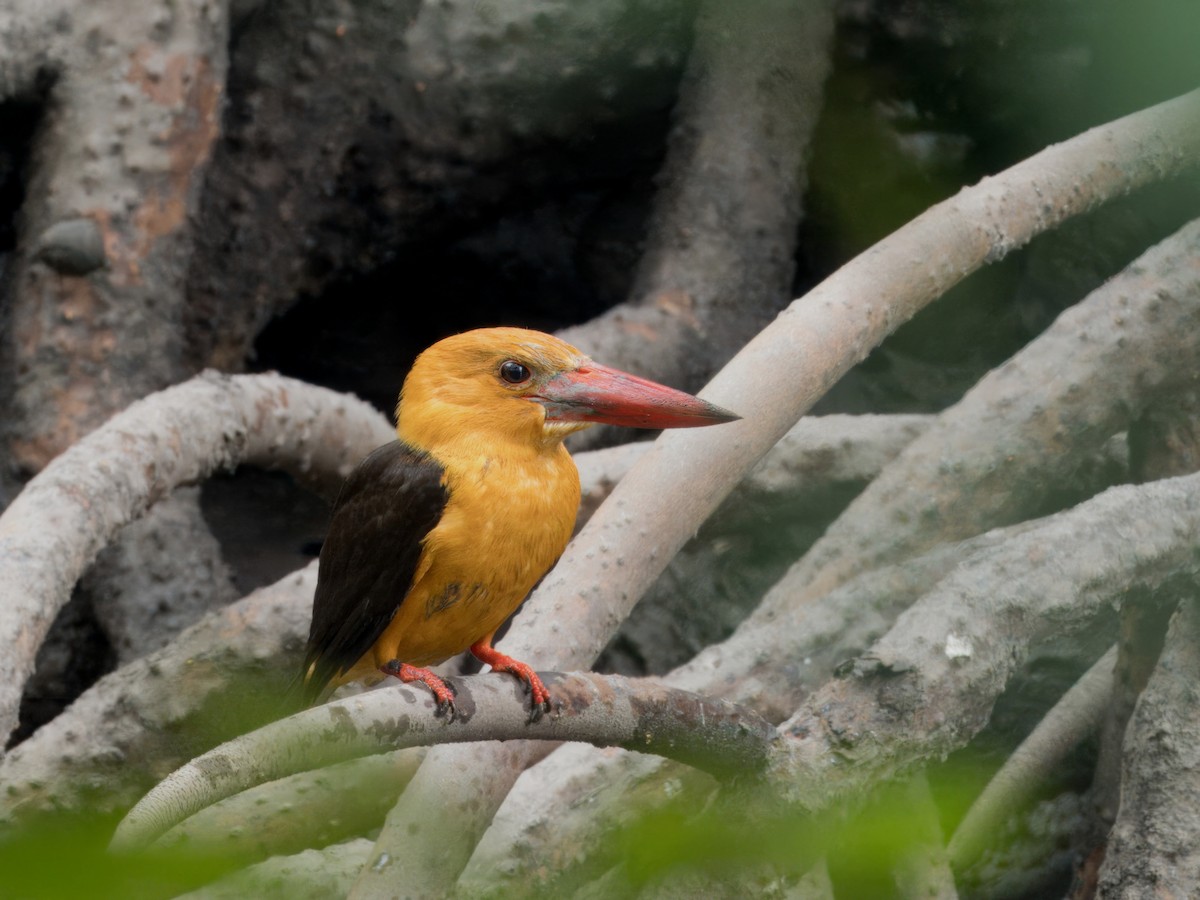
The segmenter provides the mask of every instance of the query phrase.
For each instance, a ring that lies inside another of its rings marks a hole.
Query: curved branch
[[[367,834],[378,826],[424,757],[423,748],[409,748],[353,760],[316,771],[308,771],[252,788],[207,807],[173,828],[155,843],[155,848],[185,848],[189,853],[212,854],[224,867],[240,868],[274,856],[298,853],[309,847],[321,847]],[[230,834],[239,835],[240,840],[231,843]]]
[[[972,862],[1010,813],[1024,804],[1034,792],[1077,745],[1100,726],[1107,704],[1111,701],[1116,650],[1115,646],[1104,654],[1055,705],[1005,762],[972,805],[956,830],[947,847],[949,857],[955,869],[961,869]]]
[[[978,537],[958,548],[946,547],[917,562],[938,583],[838,676],[810,695],[792,720],[784,724],[767,782],[800,810],[816,811],[842,800],[851,805],[877,784],[963,746],[986,723],[993,703],[1040,640],[1076,636],[1122,603],[1136,603],[1160,587],[1191,582],[1200,572],[1192,536],[1200,527],[1200,475],[1142,486],[1118,488],[1055,517]],[[605,864],[605,844],[631,807],[621,803],[634,795],[644,804],[660,804],[664,796],[711,789],[676,777],[665,780],[663,765],[627,753],[608,757],[603,768],[578,766],[587,749],[569,746],[544,763],[555,775],[531,770],[511,797],[515,807],[503,811],[507,841],[488,833],[464,875],[464,894],[496,881],[497,862],[505,859],[503,888],[511,892],[553,895],[576,875],[569,867],[590,868]],[[779,633],[803,630],[806,612],[820,608],[816,603],[775,624]],[[552,809],[556,826],[546,835],[519,824],[543,821]],[[790,655],[775,660],[774,671],[803,666],[806,660]],[[545,858],[569,861],[568,871],[537,869]],[[880,588],[882,570],[862,576]],[[814,651],[813,665],[819,678],[825,665]],[[765,643],[759,650],[769,658],[775,648]],[[823,635],[818,629],[812,647],[820,648]],[[961,559],[944,556],[961,548]],[[834,594],[851,591],[852,581]]]
[[[191,892],[178,896],[175,900],[243,900],[248,897],[331,898],[346,896],[362,866],[369,861],[373,843],[366,839],[357,839],[315,850],[306,850],[292,856],[274,857]]]
[[[988,374],[879,474],[766,598],[755,615],[768,618],[785,605],[805,602],[865,568],[899,560],[944,541],[958,539],[1045,512],[1049,497],[1061,501],[1079,481],[1082,460],[1098,451],[1111,436],[1125,429],[1156,399],[1171,396],[1190,383],[1192,368],[1180,360],[1200,360],[1200,272],[1193,262],[1200,253],[1200,220],[1195,220],[1155,245],[1057,319],[1048,329],[1003,365]]]
[[[136,403],[63,453],[33,479],[0,517],[0,645],[7,649],[0,657],[0,735],[7,736],[15,726],[21,689],[32,670],[34,656],[51,622],[83,572],[116,532],[177,486],[195,482],[212,472],[245,464],[284,469],[304,481],[333,487],[367,451],[391,438],[393,432],[380,415],[362,401],[277,375],[221,376],[209,373]]]
[[[1107,447],[1109,435],[1155,398],[1175,396],[1194,370],[1178,361],[1200,359],[1200,272],[1193,263],[1200,254],[1200,221],[1196,221],[1160,243],[1070,311],[1006,365],[989,376],[902,452],[849,508],[811,552],[778,582],[730,640],[709,648],[667,678],[674,686],[748,702],[768,715],[782,702],[797,701],[803,688],[814,689],[830,670],[830,650],[851,647],[862,628],[874,622],[871,597],[888,597],[891,617],[920,594],[905,591],[864,592],[865,601],[842,607],[842,587],[870,587],[872,579],[845,581],[852,573],[918,552],[939,540],[957,539],[1027,510],[1035,491],[1061,490],[1067,481],[1086,494],[1097,479],[1079,475],[1103,469],[1104,463],[1084,462],[1089,452]],[[503,841],[574,841],[577,828],[592,833],[620,803],[621,785],[643,782],[661,763],[647,759],[622,769],[621,781],[606,776],[599,766],[573,771],[563,779],[572,785],[593,784],[598,797],[589,804],[590,821],[560,828],[553,836],[507,834]],[[507,853],[490,840],[489,859]],[[742,659],[766,658],[748,672]],[[880,570],[885,580],[908,568]],[[750,699],[738,693],[747,686],[758,692]],[[558,786],[543,793],[549,803]],[[829,612],[840,611],[832,627]],[[805,635],[788,643],[788,635]]]
[[[1136,603],[1160,590],[1172,590],[1200,576],[1193,535],[1200,531],[1200,474],[1133,487],[1115,488],[1071,510],[1046,519],[1039,526],[956,569],[899,618],[895,626],[865,654],[808,699],[780,731],[800,737],[784,765],[790,797],[804,809],[822,809],[838,797],[860,793],[873,783],[965,745],[987,722],[993,703],[1033,646],[1051,633],[1057,640],[1078,633],[1122,603]],[[1048,552],[1066,545],[1080,548],[1069,554]]]
[[[128,808],[161,776],[215,745],[280,714],[278,697],[298,667],[298,652],[307,635],[317,571],[315,563],[202,618],[166,647],[102,677],[62,713],[0,759],[0,820],[18,819],[50,809],[109,813]],[[228,697],[238,696],[236,715],[230,715]],[[91,788],[97,782],[106,785],[102,796]]]
[[[806,178],[805,162],[823,99],[823,86],[830,67],[833,14],[830,0],[754,0],[737,4],[711,0],[702,4],[695,26],[696,37],[679,91],[666,159],[659,176],[645,247],[628,301],[583,325],[564,329],[559,335],[608,363],[669,384],[695,391],[786,304],[792,286],[795,242]],[[597,446],[611,429],[593,429],[573,439],[580,448]]]
[[[0,760],[0,818],[45,809],[96,808],[99,799],[85,787],[100,778],[107,784],[103,810],[125,809],[152,786],[149,773],[168,772],[238,732],[228,730],[233,723],[211,714],[231,692],[260,699],[263,716],[274,710],[268,699],[298,664],[295,653],[306,637],[316,571],[314,564],[205,617],[160,651],[134,661],[98,681],[69,708]],[[866,481],[931,421],[925,416],[831,416],[804,419],[777,444],[732,496],[738,522],[753,518],[764,502],[778,504],[782,494],[799,511],[834,482]],[[584,489],[583,521],[649,445],[633,444],[575,455]],[[776,674],[766,678],[751,674],[751,682],[769,690],[745,697],[753,707],[763,703],[781,719],[800,702],[791,678]],[[760,655],[751,640],[729,658],[712,663],[735,672],[737,653]],[[873,610],[874,600],[854,597],[846,602],[850,610]],[[911,596],[891,581],[879,595]],[[250,703],[242,703],[248,717],[240,720],[247,729],[265,721],[249,717]],[[812,673],[815,667],[798,665],[784,670]],[[803,633],[826,634],[810,621]],[[843,622],[839,614],[826,621]]]
[[[577,878],[577,871],[617,864],[613,836],[635,817],[690,797],[692,806],[701,806],[713,786],[661,757],[604,751],[577,744],[565,746],[525,772],[514,786],[475,851],[459,882],[466,896],[485,895],[503,871],[502,887],[513,895],[564,895]],[[788,609],[769,624],[746,622],[724,643],[707,648],[663,680],[673,687],[720,696],[758,710],[771,721],[782,721],[834,674],[835,668],[847,659],[860,655],[890,629],[899,615],[954,570],[1034,527],[1028,524],[996,530],[961,543],[939,547],[921,557],[865,573],[811,603]],[[546,869],[544,859],[571,860],[566,872]],[[553,830],[538,826],[551,818],[555,823]]]
[[[705,518],[822,392],[898,325],[972,270],[1005,254],[1038,233],[1113,196],[1176,171],[1200,158],[1200,95],[1200,90],[1059,144],[936,206],[846,266],[770,324],[714,380],[704,394],[744,414],[744,420],[717,429],[665,432],[622,481],[531,598],[504,644],[506,652],[560,666],[583,665],[596,655],[639,596]]]
[[[722,777],[763,769],[775,730],[755,713],[730,703],[612,675],[543,673],[553,704],[550,716],[530,725],[527,699],[515,680],[486,675],[449,679],[457,689],[458,718],[451,722],[435,716],[432,697],[423,689],[398,686],[368,692],[299,713],[227,743],[195,759],[164,780],[130,811],[113,838],[113,849],[128,850],[143,846],[194,812],[247,787],[307,769],[386,750],[433,744],[529,738],[556,741],[569,740],[620,746],[674,758]]]
[[[749,343],[710,383],[703,395],[744,415],[744,420],[720,428],[666,432],[617,487],[524,606],[502,647],[507,654],[553,668],[575,668],[593,660],[649,585],[740,479],[828,388],[899,325],[979,267],[999,259],[1042,232],[1113,197],[1196,165],[1200,157],[1200,94],[1198,90],[1060,143],[930,209],[855,259],[791,306]],[[426,795],[442,797],[445,809],[464,808],[471,798],[447,798],[447,774],[457,767],[454,747],[432,751],[405,795],[426,784]],[[479,834],[496,810],[491,804],[476,803],[467,820],[454,823],[467,834]],[[455,854],[454,866],[465,866],[471,847]],[[453,866],[445,862],[438,877],[445,877]]]

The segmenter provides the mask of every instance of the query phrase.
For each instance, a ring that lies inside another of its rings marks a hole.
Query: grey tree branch
[[[1001,827],[1005,818],[1024,804],[1078,744],[1098,729],[1111,698],[1116,651],[1115,647],[1104,654],[1056,704],[1006,761],[972,805],[954,833],[947,848],[950,859],[956,869],[962,869],[975,860],[988,841]]]
[[[828,651],[853,645],[855,633],[844,618],[822,619],[820,608],[841,609],[839,590],[822,595],[812,590],[813,573],[831,558],[841,574],[852,570],[852,560],[900,557],[929,541],[970,532],[1023,508],[1010,492],[985,487],[997,472],[1041,485],[1059,483],[1085,451],[1046,453],[1034,449],[1055,440],[1046,427],[1070,429],[1071,439],[1093,450],[1155,396],[1164,395],[1188,377],[1188,367],[1174,365],[1176,360],[1200,358],[1200,348],[1191,342],[1200,329],[1200,274],[1190,262],[1200,255],[1200,223],[1193,223],[1149,252],[1065,316],[1002,370],[990,376],[911,445],[855,503],[830,533],[841,537],[857,528],[875,536],[881,551],[855,544],[848,560],[830,551],[828,541],[812,566],[805,560],[793,568],[731,640],[704,652],[672,677],[671,684],[739,699],[737,683],[769,684],[784,697],[799,697],[788,673],[803,673],[809,690],[832,668]],[[563,776],[575,786],[600,778],[605,801],[589,804],[590,821],[580,825],[588,832],[609,819],[599,811],[620,803],[616,786],[630,783],[628,771],[620,781],[577,769]],[[956,522],[951,514],[922,518],[919,507],[930,502],[964,512]],[[753,657],[755,649],[767,662],[757,674],[744,672],[737,660]],[[893,589],[867,594],[907,603],[919,594]],[[780,635],[825,636],[824,640],[801,640],[793,647],[778,647]],[[1066,347],[1079,343],[1079,335],[1088,335],[1087,350],[1066,362]],[[507,840],[492,842],[484,857],[494,859],[516,835],[506,830]],[[1002,505],[955,494],[965,485]],[[565,822],[553,839],[571,842],[579,839]],[[959,448],[953,465],[931,465],[929,459],[947,462],[946,446]],[[641,760],[636,782],[662,763]],[[773,702],[760,693],[749,702],[769,712]],[[872,604],[861,601],[844,608],[866,612]],[[547,803],[558,794],[543,785],[541,796]],[[1151,298],[1140,308],[1130,303],[1138,298]],[[1121,319],[1126,327],[1111,328],[1113,318]],[[1174,344],[1176,352],[1162,353],[1162,347]],[[1104,384],[1103,390],[1073,386]],[[884,579],[899,574],[885,568]]]
[[[526,605],[502,647],[509,654],[563,669],[586,664],[602,647],[636,601],[693,532],[764,453],[829,386],[897,326],[981,265],[998,259],[1041,232],[1112,197],[1194,165],[1200,156],[1200,90],[1061,142],[935,206],[851,262],[789,308],[755,338],[712,380],[704,395],[743,414],[744,420],[722,428],[665,433],[614,491]],[[426,771],[436,764],[446,773],[457,769],[454,747],[432,752],[411,786],[445,784],[446,778]],[[479,803],[468,822],[455,822],[466,835],[479,834],[495,810]],[[443,891],[431,881],[420,890]],[[760,377],[765,368],[773,373],[769,382]],[[435,878],[446,877],[444,865]]]
[[[1113,680],[1113,690],[1100,733],[1100,746],[1089,797],[1096,810],[1090,842],[1094,848],[1102,848],[1116,819],[1121,796],[1125,737],[1136,703],[1158,663],[1169,622],[1177,604],[1177,597],[1165,596],[1158,602],[1122,610],[1118,653]],[[1200,469],[1200,391],[1193,387],[1165,395],[1134,424],[1129,433],[1131,480],[1146,481],[1190,473]]]
[[[114,850],[133,850],[154,840],[173,825],[209,805],[247,787],[305,770],[384,750],[437,743],[530,738],[555,741],[572,740],[624,746],[673,757],[722,777],[763,770],[775,730],[755,713],[731,703],[612,675],[545,673],[553,707],[551,715],[530,725],[526,698],[516,680],[491,674],[454,679],[459,715],[453,722],[435,716],[433,698],[419,687],[396,686],[368,692],[298,713],[227,743],[195,759],[165,779],[129,812],[113,838]]]
[[[727,745],[716,752],[725,763],[752,769],[771,755],[771,785],[803,810],[823,809],[836,796],[857,796],[878,779],[961,745],[985,722],[990,705],[1037,635],[1048,629],[1068,635],[1134,589],[1153,590],[1180,578],[1194,578],[1199,572],[1188,537],[1199,526],[1200,475],[1131,488],[1116,489],[1003,544],[950,574],[857,663],[850,677],[829,684],[810,699],[784,730],[793,739],[783,745],[763,741],[769,730],[746,734],[734,726],[728,737],[745,741],[749,753],[739,761]],[[330,726],[316,731],[299,716],[263,729],[193,763],[158,788],[131,813],[116,840],[117,846],[138,845],[210,800],[254,780],[276,777],[297,764],[308,766],[395,743],[378,724],[381,717],[426,736],[449,728],[429,714],[395,717],[395,691],[377,691],[304,714],[327,717]],[[506,679],[478,675],[460,699],[471,717],[459,732],[463,738],[526,736],[524,703],[517,686]],[[1039,552],[1078,531],[1085,532],[1094,554],[1064,559]],[[681,740],[636,720],[625,732],[637,745],[654,735],[645,749],[658,750],[655,740]],[[482,730],[502,708],[511,730],[466,733],[474,721]],[[571,676],[590,692],[613,681],[597,676]],[[364,706],[380,704],[352,724],[344,705]],[[563,719],[561,732],[543,729],[553,739],[576,737]],[[415,701],[417,692],[397,688]],[[561,697],[563,681],[551,689]]]
[[[1193,262],[1200,253],[1200,223],[1198,219],[1159,243],[1055,321],[1052,326],[1002,366],[987,375],[881,472],[767,597],[755,615],[770,619],[779,609],[820,595],[857,571],[910,556],[943,541],[954,540],[1045,512],[1045,497],[1077,481],[1083,460],[1095,454],[1112,435],[1125,429],[1151,404],[1180,390],[1191,380],[1191,368],[1176,361],[1200,359],[1200,273]]]
[[[831,66],[832,4],[827,0],[754,0],[737,5],[711,0],[700,5],[695,40],[682,83],[642,255],[629,301],[585,324],[565,329],[559,335],[608,363],[695,391],[786,304],[792,284],[794,247],[806,180],[806,158],[822,103],[824,81]],[[574,438],[578,447],[593,447],[605,439],[603,430],[593,429]]]
[[[253,719],[254,708],[264,717],[279,714],[279,695],[297,670],[298,651],[307,635],[317,568],[315,563],[208,616],[185,631],[168,646],[105,675],[66,710],[0,759],[0,821],[19,820],[50,809],[110,813],[128,808],[162,776],[221,741],[236,736],[237,730],[262,724],[266,718]],[[231,696],[239,697],[239,715],[231,717],[220,714]],[[91,786],[103,782],[106,790],[98,797]]]
[[[790,798],[804,808],[821,810],[840,796],[859,793],[871,784],[964,745],[986,723],[993,703],[1033,645],[1049,633],[1060,639],[1079,632],[1098,616],[1110,613],[1114,607],[1193,580],[1200,572],[1192,537],[1200,526],[1200,474],[1133,487],[1117,487],[1071,510],[1046,519],[1040,526],[956,569],[898,619],[894,627],[839,677],[815,692],[780,730],[801,738],[785,767]],[[1083,550],[1067,555],[1048,552],[1072,540]]]
[[[990,375],[891,462],[818,543],[770,592],[730,641],[708,649],[676,673],[670,684],[744,700],[735,690],[739,680],[773,686],[785,704],[798,687],[792,675],[822,677],[829,648],[848,646],[844,620],[829,630],[808,620],[805,608],[837,596],[836,587],[852,573],[918,552],[940,541],[957,539],[1030,512],[1043,492],[1072,480],[1085,492],[1095,477],[1081,478],[1081,472],[1103,468],[1094,463],[1082,464],[1149,405],[1174,395],[1191,380],[1192,368],[1177,361],[1200,359],[1200,272],[1193,263],[1200,255],[1200,224],[1197,220],[1160,243],[1067,313],[1005,366]],[[826,634],[826,644],[800,640],[794,647],[777,648],[779,635]],[[737,660],[752,657],[756,646],[767,663],[746,673]],[[776,702],[760,693],[751,703],[769,715]],[[566,779],[578,785],[602,774],[576,770]],[[590,805],[591,821],[579,824],[587,831],[607,819]],[[610,804],[619,805],[612,780],[600,789]],[[562,827],[554,838],[575,841],[571,828]],[[660,763],[642,761],[639,780]],[[916,595],[893,591],[890,596],[910,602]],[[794,622],[797,609],[804,624]]]
[[[248,897],[284,897],[298,900],[343,897],[347,895],[359,870],[367,862],[373,843],[366,839],[357,839],[315,850],[306,850],[292,856],[276,857],[232,874],[213,883],[181,896],[175,900],[243,900]]]
[[[85,569],[119,529],[179,485],[195,483],[209,473],[243,463],[287,470],[304,481],[336,485],[365,452],[391,438],[391,429],[380,415],[359,400],[276,375],[224,377],[208,374],[138,402],[59,456],[26,486],[0,517],[0,643],[8,649],[0,659],[0,734],[7,736],[15,725],[21,688],[32,670],[34,655],[52,620]]]
[[[701,806],[714,785],[659,757],[568,744],[526,772],[515,785],[473,855],[458,884],[466,896],[486,896],[497,887],[512,894],[559,894],[577,879],[577,872],[615,865],[612,839],[635,815],[658,809],[669,803]],[[663,680],[676,687],[719,695],[756,709],[773,721],[781,721],[832,677],[837,666],[865,652],[891,628],[897,616],[931,590],[957,566],[970,566],[973,560],[1038,527],[1042,523],[1024,523],[955,544],[941,546],[920,557],[863,574],[815,601],[790,609],[768,625],[747,621],[724,643],[707,648]],[[570,860],[561,872],[549,869],[541,863],[546,859]],[[553,830],[537,826],[553,819]]]
[[[879,550],[855,543],[843,556],[825,546],[826,556],[810,568],[802,561],[771,591],[763,605],[727,644],[708,649],[670,679],[671,683],[746,701],[735,692],[739,678],[785,688],[789,674],[799,671],[817,678],[830,670],[821,665],[822,649],[850,644],[837,628],[816,630],[838,644],[801,641],[798,647],[768,650],[779,635],[811,632],[812,622],[796,623],[792,613],[839,594],[821,594],[810,586],[825,561],[848,573],[866,555],[866,564],[906,555],[905,534],[925,532],[917,545],[969,532],[1028,509],[1028,500],[985,485],[999,472],[1028,484],[1060,487],[1066,478],[1077,477],[1077,462],[1157,397],[1171,396],[1191,371],[1175,361],[1200,357],[1190,335],[1164,356],[1160,349],[1177,341],[1174,331],[1200,324],[1200,284],[1192,261],[1200,254],[1200,223],[1193,223],[1140,258],[1122,274],[1079,305],[1005,367],[986,380],[903,453],[848,511],[830,533],[842,537],[858,528],[876,540]],[[513,843],[538,846],[546,840],[587,847],[603,845],[595,833],[619,813],[626,784],[641,784],[664,765],[652,759],[623,763],[618,777],[614,761],[564,769],[549,787],[543,783],[538,811],[525,813],[533,822],[558,795],[555,784],[594,785],[586,823],[561,822],[553,835],[533,834],[522,828],[501,828],[499,840],[483,840],[483,860],[510,855]],[[745,651],[726,652],[746,638],[770,661],[757,676],[741,673],[736,661]],[[957,521],[950,513],[926,517],[920,511],[931,502],[964,515]],[[1063,428],[1082,448],[1063,453]],[[985,499],[955,492],[983,488]],[[1086,350],[1067,354],[1086,335]],[[765,697],[750,701],[760,710]]]
[[[1200,356],[1190,343],[1200,323],[1200,287],[1192,261],[1200,252],[1200,224],[1193,224],[1149,252],[1059,321],[1004,369],[986,380],[912,445],[844,516],[854,522],[841,530],[843,535],[857,523],[883,545],[875,556],[901,556],[917,541],[883,540],[883,535],[927,530],[921,541],[934,539],[918,507],[940,492],[950,497],[959,485],[984,485],[1000,471],[1039,484],[1060,484],[1084,453],[1038,453],[1030,444],[1049,444],[1045,426],[1053,409],[1055,428],[1071,422],[1072,439],[1096,447],[1154,396],[1167,394],[1189,370],[1173,361]],[[879,634],[884,622],[865,615],[875,604],[866,599],[842,606],[840,589],[814,598],[810,586],[814,566],[797,565],[729,642],[708,649],[674,675],[670,683],[702,692],[718,692],[769,712],[779,702],[797,701],[802,689],[791,676],[801,673],[804,687],[814,690],[839,659],[830,652],[853,647],[856,633],[841,609],[850,610]],[[610,819],[604,809],[619,817],[621,785],[640,783],[663,763],[640,759],[636,776],[623,768],[621,777],[613,777],[611,761],[590,772],[580,767],[561,775],[571,785],[593,784],[598,796],[588,805],[589,819],[577,825],[589,833]],[[484,860],[508,855],[511,841],[538,843],[548,839],[599,847],[600,841],[583,839],[565,821],[552,837],[500,830],[507,838],[485,842]],[[977,518],[956,523],[959,533],[987,526],[1001,513],[971,495],[940,503]],[[854,584],[867,588],[862,594],[904,604],[920,596],[895,584],[886,589],[860,577]],[[739,684],[768,685],[779,693],[777,701],[759,691],[750,699],[739,694]],[[1079,343],[1080,334],[1088,334],[1087,350],[1067,360],[1064,348]],[[746,672],[738,662],[756,654],[767,661],[755,672]],[[958,447],[957,463],[930,465],[931,457],[946,463],[946,446]],[[778,647],[780,635],[808,635],[791,647]],[[552,803],[559,793],[541,783],[540,803]],[[951,515],[938,515],[927,522],[951,530]],[[847,572],[852,565],[826,549],[826,556]],[[986,492],[1006,505],[1015,502],[1001,490]],[[1139,297],[1151,297],[1142,313],[1129,303]],[[908,571],[883,569],[883,582]],[[1105,383],[1105,390],[1069,386]],[[1113,318],[1121,318],[1127,327],[1111,329]],[[1175,341],[1178,354],[1160,352]],[[823,619],[825,609],[840,611]],[[891,605],[892,617],[903,607]]]
[[[176,847],[200,854],[212,853],[225,867],[240,868],[274,856],[285,856],[355,838],[376,829],[424,757],[424,748],[409,748],[356,759],[316,771],[309,771],[262,784],[207,807],[167,832],[154,846],[166,848]]]
[[[1126,733],[1121,803],[1100,872],[1098,898],[1193,897],[1200,893],[1200,706],[1196,701],[1196,686],[1200,681],[1200,606],[1192,583],[1184,592],[1185,597],[1171,622],[1160,660],[1138,702]]]
[[[214,611],[162,650],[132,662],[100,680],[73,705],[0,760],[0,820],[48,809],[96,808],[97,799],[85,786],[100,778],[106,782],[105,811],[126,808],[150,787],[152,774],[172,770],[234,733],[217,726],[211,713],[230,692],[257,701],[240,705],[271,710],[270,696],[295,669],[297,649],[306,638],[316,571],[314,564],[227,607]],[[798,512],[833,483],[867,481],[930,421],[926,416],[831,416],[804,419],[775,446],[728,500],[737,510],[732,522],[752,520],[764,501],[778,504],[784,496]],[[583,521],[649,445],[633,444],[576,455],[584,492]],[[757,682],[788,699],[771,701],[761,691],[753,700],[777,709],[780,719],[799,702],[787,679],[772,675]],[[761,655],[753,640],[734,652]],[[850,608],[872,609],[873,601],[850,600]],[[378,437],[383,438],[385,426],[381,416]],[[196,728],[197,722],[208,722],[212,728]],[[889,590],[896,596],[901,588],[893,584]],[[247,727],[263,724],[250,718]]]

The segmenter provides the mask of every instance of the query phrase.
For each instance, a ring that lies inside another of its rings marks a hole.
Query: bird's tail
[[[311,662],[294,675],[283,695],[281,704],[280,717],[288,716],[316,705],[327,691],[330,677],[323,677],[317,662]]]

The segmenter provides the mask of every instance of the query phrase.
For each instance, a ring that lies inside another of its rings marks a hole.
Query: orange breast
[[[417,666],[433,665],[467,649],[470,645],[494,632],[512,613],[561,554],[571,535],[579,503],[580,489],[576,468],[565,448],[560,444],[519,455],[437,459],[445,468],[449,500],[443,517],[427,538],[412,589],[404,599],[392,621],[356,670],[378,667],[394,659]]]

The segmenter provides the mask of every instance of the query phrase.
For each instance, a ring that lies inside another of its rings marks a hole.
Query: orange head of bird
[[[416,446],[431,449],[474,433],[493,441],[509,438],[527,444],[556,444],[570,433],[597,423],[653,429],[703,426],[736,420],[735,414],[688,394],[594,362],[574,347],[550,335],[527,329],[501,327],[475,330],[449,337],[431,346],[418,357],[404,384],[397,410],[399,436]]]

